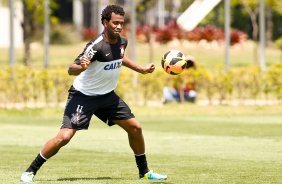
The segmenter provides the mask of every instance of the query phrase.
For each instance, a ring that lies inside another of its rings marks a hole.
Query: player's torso
[[[101,35],[91,42],[89,42],[84,50],[83,54],[91,58],[91,63],[88,69],[83,72],[75,79],[74,83],[74,87],[81,91],[83,93],[87,95],[95,95],[104,94],[109,92],[113,90],[116,86],[122,64],[122,60],[125,48],[127,43],[125,39],[119,38],[116,44],[108,44],[104,39],[102,35]]]
[[[112,45],[104,41],[104,39],[97,43],[96,47],[97,51],[95,59],[100,62],[109,62],[117,60],[123,58],[125,46],[125,42],[120,39],[119,39],[117,43]]]

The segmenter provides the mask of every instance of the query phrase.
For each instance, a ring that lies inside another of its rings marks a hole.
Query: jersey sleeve
[[[122,40],[122,45],[124,45],[124,48],[125,50],[128,44],[128,40],[124,37],[122,37],[121,42]]]
[[[94,43],[93,45],[93,41],[89,42],[88,42],[85,47],[83,51],[84,52],[82,52],[78,55],[74,61],[75,63],[79,65],[80,64],[80,60],[82,56],[86,56],[89,57],[91,62],[95,61],[97,56],[96,55],[98,54],[96,54],[98,50],[97,46]]]

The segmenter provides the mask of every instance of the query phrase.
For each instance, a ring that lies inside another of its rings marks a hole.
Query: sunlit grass
[[[146,107],[132,106],[133,111],[142,124],[147,147],[147,154],[150,168],[156,171],[168,174],[169,178],[167,181],[154,183],[180,184],[233,183],[279,183],[282,179],[282,138],[281,134],[282,126],[282,106],[268,106],[264,107],[250,106],[204,106],[185,104],[169,104],[161,107]],[[53,184],[77,183],[81,184],[96,183],[118,184],[149,183],[138,179],[137,170],[132,152],[129,146],[126,133],[120,128],[116,126],[110,128],[94,117],[88,130],[78,132],[68,145],[64,148],[54,157],[47,162],[38,173],[36,177],[36,183]],[[20,109],[0,110],[0,138],[0,183],[18,183],[20,174],[30,163],[48,139],[54,136],[58,132],[61,122],[63,108],[45,108],[41,109]]]

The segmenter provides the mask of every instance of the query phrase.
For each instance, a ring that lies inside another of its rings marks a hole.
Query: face
[[[117,38],[121,32],[123,28],[124,22],[124,16],[119,15],[114,13],[112,13],[111,18],[109,21],[105,20],[104,21],[104,25],[105,29],[107,32],[109,37],[112,38]]]

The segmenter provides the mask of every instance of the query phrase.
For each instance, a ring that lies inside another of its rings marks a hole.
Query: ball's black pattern
[[[182,52],[175,50],[171,50],[167,52],[163,55],[161,62],[161,65],[165,72],[172,75],[176,75],[182,72],[182,71],[186,66],[186,58]]]

